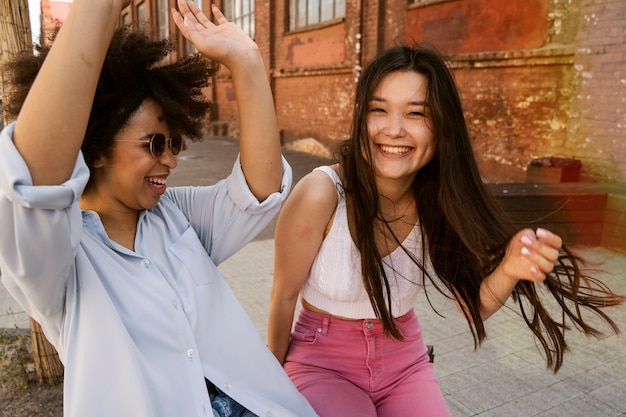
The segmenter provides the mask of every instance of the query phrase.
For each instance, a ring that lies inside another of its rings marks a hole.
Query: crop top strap
[[[313,171],[321,171],[325,173],[329,176],[330,176],[333,181],[336,185],[341,186],[342,184],[341,179],[336,171],[330,166],[321,166],[313,169]]]

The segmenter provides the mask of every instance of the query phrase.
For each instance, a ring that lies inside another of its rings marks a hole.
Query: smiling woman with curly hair
[[[200,53],[167,65],[168,41],[152,41],[146,34],[116,27],[121,10],[130,0],[74,0],[68,17],[50,49],[40,49],[38,54],[23,56],[8,68],[12,85],[11,110],[18,118],[0,133],[0,270],[3,283],[28,314],[38,321],[65,366],[64,385],[64,415],[71,417],[255,416],[314,417],[314,411],[287,376],[228,287],[217,266],[256,236],[275,217],[291,186],[291,169],[282,156],[273,100],[258,46],[213,6],[214,23],[191,2],[180,0],[172,18],[180,31]],[[210,104],[202,94],[214,67],[211,62],[218,62],[230,70],[236,90],[240,128],[240,153],[229,177],[209,187],[168,187],[167,181],[186,139],[199,140]]]

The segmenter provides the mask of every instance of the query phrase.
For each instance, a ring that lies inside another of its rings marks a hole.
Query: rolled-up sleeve
[[[30,316],[55,314],[62,306],[66,282],[72,271],[82,232],[82,218],[78,202],[89,177],[89,171],[80,153],[78,157],[71,177],[63,184],[51,186],[34,186],[27,165],[12,141],[13,125],[9,125],[0,135],[0,219],[0,273],[4,284]]]
[[[189,221],[211,257],[217,265],[232,255],[260,233],[279,211],[291,188],[292,180],[292,170],[287,161],[283,158],[282,163],[283,174],[280,188],[260,203],[248,187],[238,157],[228,177],[211,186],[199,187],[175,187],[168,191],[168,195],[185,215]]]
[[[228,191],[230,198],[238,207],[242,211],[250,213],[262,212],[277,205],[281,205],[290,189],[292,180],[292,170],[290,166],[284,158],[282,158],[282,167],[283,173],[281,181],[280,190],[268,196],[263,202],[259,202],[249,188],[238,157],[233,166],[228,183]]]

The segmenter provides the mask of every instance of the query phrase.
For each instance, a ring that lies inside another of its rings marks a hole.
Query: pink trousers
[[[286,358],[284,368],[298,389],[306,397],[320,417],[449,417],[450,415],[428,356],[421,329],[414,310],[395,320],[405,339],[400,342],[386,335],[381,322],[375,319],[357,320],[343,320],[301,309],[293,331],[291,345]]]

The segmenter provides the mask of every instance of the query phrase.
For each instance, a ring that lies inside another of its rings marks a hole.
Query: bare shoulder
[[[321,204],[325,203],[329,203],[336,207],[338,197],[337,196],[337,186],[331,177],[325,172],[318,170],[314,170],[306,175],[297,183],[292,192],[293,197],[307,201],[309,203]]]
[[[297,217],[308,223],[313,223],[325,225],[332,216],[335,211],[338,201],[337,187],[334,181],[327,173],[317,170],[309,173],[297,182],[290,194],[281,213],[287,215],[286,213]]]

